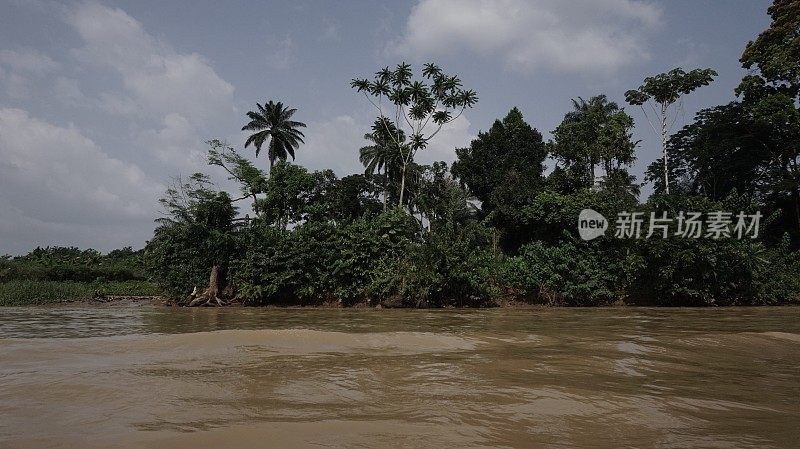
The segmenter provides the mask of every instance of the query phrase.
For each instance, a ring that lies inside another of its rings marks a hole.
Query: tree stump
[[[200,294],[196,296],[196,289],[190,297],[190,300],[188,304],[189,307],[205,306],[224,306],[226,303],[218,297],[219,292],[218,281],[219,267],[216,265],[212,267],[208,287]]]

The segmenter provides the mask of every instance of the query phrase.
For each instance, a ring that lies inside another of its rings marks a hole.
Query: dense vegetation
[[[302,148],[305,124],[294,120],[295,109],[270,101],[247,114],[250,121],[244,125],[257,156],[266,145],[269,170],[263,170],[223,141],[209,140],[208,164],[223,168],[241,187],[237,194],[217,190],[209,177],[200,173],[176,181],[161,200],[166,213],[142,255],[148,274],[171,296],[181,299],[208,296],[221,303],[235,299],[249,305],[327,303],[416,307],[484,306],[516,301],[562,305],[598,305],[618,302],[653,305],[710,305],[800,303],[800,13],[800,1],[777,0],[769,10],[773,24],[746,47],[740,62],[749,70],[731,103],[698,111],[694,122],[669,136],[669,115],[681,97],[714,81],[712,69],[674,70],[650,77],[624,98],[632,106],[654,105],[653,128],[661,138],[663,156],[648,168],[645,181],[653,182],[655,193],[641,203],[639,182],[629,173],[640,144],[631,137],[635,122],[624,108],[604,95],[576,99],[547,142],[516,106],[464,148],[457,148],[455,163],[418,164],[415,156],[426,149],[442,127],[479,102],[476,93],[431,63],[417,75],[408,63],[378,71],[372,79],[354,79],[351,86],[376,108],[377,116],[360,149],[352,149],[366,170],[339,179],[331,170],[313,171],[286,161]],[[630,238],[614,238],[614,217],[621,212],[676,216],[682,211],[762,213],[759,238],[675,238],[677,222],[669,224],[669,238]],[[122,280],[123,273],[85,265],[85,272],[55,279],[26,266],[22,259],[5,262],[6,279],[65,280]],[[594,209],[610,219],[612,229],[601,238],[585,242],[578,237],[577,218],[582,209]]]
[[[13,257],[7,256],[0,258],[0,305],[36,304],[112,296],[147,296],[160,294],[161,290],[156,284],[150,281],[142,261],[142,251],[134,251],[130,248],[115,250],[105,255],[93,250],[80,250],[76,248],[50,247],[38,248],[23,256]]]

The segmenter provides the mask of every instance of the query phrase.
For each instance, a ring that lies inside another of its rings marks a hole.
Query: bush
[[[383,259],[397,257],[410,242],[417,237],[418,225],[410,216],[401,210],[390,210],[372,218],[364,218],[341,224],[329,222],[309,222],[299,225],[290,231],[282,230],[263,224],[254,225],[243,233],[243,252],[232,265],[232,280],[240,298],[251,304],[288,303],[316,303],[327,300],[336,300],[349,303],[365,298],[365,291],[374,268]]]
[[[134,251],[129,248],[113,251],[106,256],[94,250],[80,250],[76,248],[54,247],[37,248],[26,255],[13,258],[9,257],[0,259],[0,283],[12,280],[93,282],[98,279],[114,281],[142,280],[146,278],[141,258],[141,251]]]
[[[160,227],[153,238],[145,248],[145,263],[152,279],[170,295],[174,297],[187,297],[195,287],[201,289],[208,285],[211,266],[218,265],[220,270],[220,283],[224,287],[231,255],[236,253],[238,247],[237,234],[223,232],[200,223],[177,223]]]
[[[633,273],[641,263],[640,258],[625,248],[608,245],[602,246],[600,242],[589,243],[577,241],[567,235],[563,241],[555,245],[537,242],[522,246],[519,255],[506,260],[504,264],[504,273],[506,285],[520,293],[522,296],[552,305],[578,305],[583,306],[598,305],[626,298]]]
[[[88,282],[24,280],[14,280],[0,283],[0,306],[30,305],[89,299],[99,295],[122,296],[152,296],[159,295],[162,291],[154,284],[147,281],[106,281]]]
[[[499,294],[496,277],[499,260],[493,248],[494,238],[492,231],[480,224],[471,224],[459,229],[443,228],[434,233],[428,233],[423,243],[411,244],[401,257],[384,259],[375,271],[370,287],[370,296],[377,301],[391,297],[395,305],[419,307],[477,306],[490,304]]]

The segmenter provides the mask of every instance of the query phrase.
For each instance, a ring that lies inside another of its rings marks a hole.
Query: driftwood
[[[218,280],[219,269],[216,265],[212,267],[208,287],[203,292],[198,295],[196,286],[190,297],[187,306],[191,307],[204,306],[222,306],[228,304],[218,297],[219,293]]]

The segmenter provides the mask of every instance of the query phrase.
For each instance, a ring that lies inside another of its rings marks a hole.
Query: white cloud
[[[138,141],[141,146],[150,149],[156,156],[160,162],[176,167],[180,167],[182,172],[187,173],[205,170],[206,164],[205,146],[195,129],[185,116],[173,112],[165,117],[160,129],[147,130],[142,133]]]
[[[108,93],[101,99],[106,103],[108,110],[126,114],[140,113],[163,118],[172,113],[180,113],[194,126],[199,128],[217,122],[221,117],[230,120],[236,111],[233,105],[233,86],[221,78],[206,59],[196,53],[183,54],[177,52],[165,43],[149,35],[139,22],[120,9],[106,7],[96,3],[85,3],[77,6],[67,17],[67,21],[77,31],[84,42],[84,46],[72,51],[79,60],[98,66],[111,68],[120,75],[127,98],[115,93]]]
[[[10,98],[17,99],[25,99],[30,97],[31,93],[31,89],[29,84],[29,80],[25,77],[13,72],[12,72],[5,75],[3,79],[2,79],[5,91]]]
[[[152,219],[158,195],[163,191],[163,187],[146,176],[137,166],[112,157],[74,126],[60,127],[31,116],[25,110],[4,108],[0,112],[0,191],[13,192],[4,198],[25,218],[45,223],[58,223],[68,225],[88,225],[101,221],[105,223],[123,223],[130,220],[142,222]]]
[[[524,72],[551,70],[572,72],[593,71],[610,71],[649,56],[644,44],[648,32],[658,26],[661,16],[661,9],[650,3],[638,0],[421,0],[413,9],[407,21],[404,34],[392,47],[395,52],[417,58],[439,56],[453,51],[466,50],[482,56],[498,56],[508,68]]]
[[[86,97],[80,88],[77,80],[60,76],[58,76],[53,84],[53,90],[56,97],[68,104],[80,105],[86,101]]]
[[[27,49],[18,51],[10,50],[0,50],[0,80],[8,96],[15,99],[23,99],[28,98],[31,94],[31,85],[32,78],[39,78],[48,73],[58,69],[60,65],[50,57],[44,54],[34,50]]]
[[[340,27],[339,23],[334,19],[330,18],[326,18],[322,20],[324,25],[323,30],[324,30],[320,38],[325,41],[335,41],[337,42],[341,40],[340,31]]]
[[[290,68],[295,64],[297,60],[295,52],[296,52],[296,46],[291,36],[287,35],[285,38],[279,41],[274,45],[274,49],[269,56],[267,61],[270,66],[274,68],[284,70]]]
[[[350,115],[340,115],[327,120],[315,123],[309,123],[306,141],[296,152],[297,162],[311,169],[319,170],[329,168],[333,169],[339,177],[363,171],[363,166],[359,163],[358,151],[365,143],[363,136],[369,129],[368,124],[359,124],[357,120]]]
[[[50,57],[44,54],[34,50],[24,50],[20,51],[6,50],[0,51],[0,65],[4,65],[17,72],[25,72],[37,74],[41,74],[56,70],[61,66]]]

